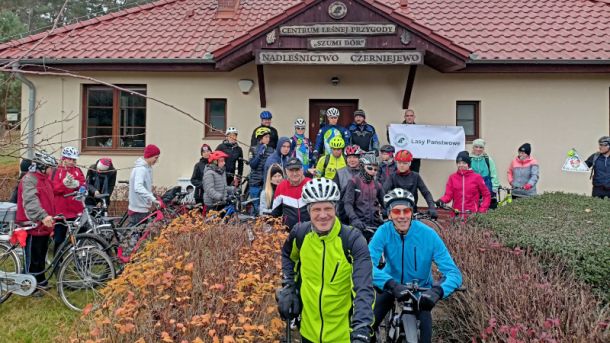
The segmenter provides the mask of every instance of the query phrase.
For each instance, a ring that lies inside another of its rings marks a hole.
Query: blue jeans
[[[256,186],[250,185],[249,192],[249,198],[252,199],[259,198],[262,190],[261,186]],[[253,205],[254,211],[254,215],[258,216],[259,212],[259,206],[260,202],[258,201],[254,201],[252,205]]]

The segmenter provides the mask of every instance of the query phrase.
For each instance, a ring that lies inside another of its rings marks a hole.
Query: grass
[[[0,342],[4,342],[27,343],[58,342],[62,341],[61,337],[67,337],[77,323],[80,313],[70,310],[61,302],[56,289],[51,289],[45,296],[40,298],[13,296],[0,305]]]

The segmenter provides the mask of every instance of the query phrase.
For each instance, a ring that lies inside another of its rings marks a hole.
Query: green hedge
[[[580,195],[563,193],[546,193],[535,198],[519,200],[482,216],[476,216],[471,219],[477,227],[494,230],[505,245],[511,247],[529,247],[540,253],[550,253],[551,258],[559,257],[573,270],[577,277],[592,286],[608,300],[610,300],[610,201]]]

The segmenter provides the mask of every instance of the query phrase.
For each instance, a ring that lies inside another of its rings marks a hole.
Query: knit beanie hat
[[[528,156],[531,155],[531,145],[529,143],[525,143],[519,147],[518,151],[521,152],[525,152]]]
[[[480,138],[479,139],[475,139],[473,142],[473,146],[483,147],[484,148],[486,144],[485,140]]]
[[[360,109],[358,109],[353,113],[354,117],[359,116],[363,116],[361,117],[366,118],[366,114],[364,110]]]
[[[456,159],[456,163],[461,162],[465,162],[470,168],[471,164],[471,159],[468,152],[466,151],[462,151],[457,155]]]
[[[150,144],[146,146],[144,150],[144,158],[149,158],[160,155],[160,150],[156,145]]]
[[[278,174],[278,173],[283,175],[283,169],[277,164],[273,164],[270,170],[270,177],[272,177],[276,174]]]
[[[210,152],[212,151],[210,146],[208,144],[204,144],[201,146],[200,153],[206,152]]]
[[[100,171],[105,171],[109,170],[109,169],[112,164],[112,160],[109,158],[102,158],[97,162],[96,168]]]

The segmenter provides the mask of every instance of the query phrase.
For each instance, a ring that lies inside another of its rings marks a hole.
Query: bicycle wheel
[[[10,250],[10,247],[0,243],[0,304],[7,300],[11,295],[12,293],[8,291],[8,286],[5,279],[7,273],[20,273],[22,269],[21,262],[20,258],[14,250]]]
[[[85,246],[77,248],[68,255],[61,264],[58,276],[57,286],[60,297],[66,306],[75,311],[80,311],[88,304],[98,302],[103,299],[100,291],[108,282],[116,276],[115,269],[110,257],[102,251],[92,246]]]
[[[435,231],[440,232],[444,229],[443,228],[437,221],[429,219],[420,219],[419,221],[428,226],[434,229]]]
[[[84,233],[82,234],[78,234],[75,236],[76,240],[76,247],[92,246],[97,248],[109,255],[110,257],[114,257],[114,252],[107,240],[106,240],[100,235],[88,233]]]

